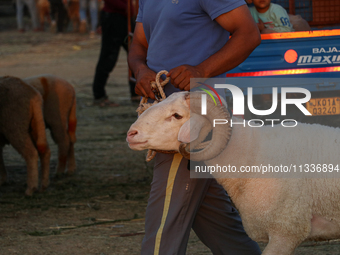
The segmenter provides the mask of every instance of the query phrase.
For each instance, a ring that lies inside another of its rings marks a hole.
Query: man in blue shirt
[[[132,43],[128,58],[129,65],[136,77],[136,94],[156,99],[150,87],[150,82],[155,80],[156,73],[161,70],[169,70],[170,83],[165,86],[165,91],[167,95],[179,90],[190,90],[190,78],[225,77],[226,72],[243,62],[260,42],[260,37],[256,24],[243,0],[140,0],[136,26]],[[252,255],[261,253],[256,243],[251,240],[245,233],[238,213],[232,206],[224,189],[213,179],[191,179],[187,166],[188,161],[177,154],[173,155],[157,153],[155,160],[154,174],[146,214],[145,235],[142,246],[142,254],[185,254],[191,227],[195,231],[201,241],[209,247],[214,254],[225,254]],[[231,33],[232,37],[228,40]]]

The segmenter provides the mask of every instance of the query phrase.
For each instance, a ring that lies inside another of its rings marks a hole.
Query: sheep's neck
[[[216,158],[205,162],[207,166],[228,166],[235,167],[237,173],[211,173],[214,177],[225,189],[234,202],[238,200],[238,198],[242,196],[244,192],[246,184],[252,179],[248,178],[256,178],[256,174],[252,173],[243,172],[239,172],[242,166],[253,165],[256,160],[257,156],[258,150],[253,148],[259,148],[260,144],[258,140],[257,132],[261,132],[257,129],[246,127],[242,127],[238,125],[238,126],[233,127],[233,131],[228,145],[223,152],[219,154]]]
[[[242,178],[232,178],[222,179],[216,178],[217,182],[222,185],[234,202],[236,202],[240,196],[241,197],[244,194],[245,188],[250,179]]]

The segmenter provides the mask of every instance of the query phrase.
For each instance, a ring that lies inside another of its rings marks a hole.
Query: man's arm
[[[220,50],[198,65],[196,66],[183,65],[172,69],[168,74],[171,78],[171,82],[174,86],[183,90],[190,90],[190,78],[206,78],[213,77],[230,70],[242,63],[256,47],[260,44],[261,40],[257,25],[251,15],[246,5],[243,5],[227,13],[221,15],[215,19],[223,28],[230,32],[232,36]]]
[[[146,63],[148,45],[142,23],[137,22],[134,32],[133,40],[129,51],[128,58],[128,63],[130,68],[133,72],[135,76],[136,80],[136,84],[135,91],[137,94],[155,99],[154,93],[151,90],[150,83],[155,80],[156,73],[149,69]]]

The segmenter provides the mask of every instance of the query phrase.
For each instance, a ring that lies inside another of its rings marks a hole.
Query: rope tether
[[[163,87],[169,82],[170,78],[171,77],[167,77],[163,82],[160,82],[161,75],[166,74],[164,75],[168,74],[168,71],[164,70],[158,72],[156,76],[155,81],[151,82],[150,86],[155,95],[156,99],[153,103],[147,103],[148,99],[148,97],[143,97],[143,99],[141,101],[139,106],[136,111],[138,112],[138,116],[139,116],[147,109],[153,105],[159,102],[160,102],[166,98],[166,96],[164,92]]]

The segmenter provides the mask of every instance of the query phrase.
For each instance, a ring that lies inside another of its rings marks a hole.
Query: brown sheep
[[[72,0],[68,1],[67,9],[69,18],[72,23],[72,28],[73,32],[78,32],[79,30],[80,22],[79,5],[79,0]]]
[[[44,30],[45,19],[47,22],[50,26],[51,22],[50,11],[50,2],[47,0],[36,0],[38,14],[40,22],[41,29]]]
[[[47,189],[49,182],[49,174],[50,150],[47,143],[42,108],[43,101],[41,95],[33,88],[29,86],[19,79],[14,77],[5,76],[0,78],[0,178],[0,185],[7,181],[7,174],[4,163],[2,154],[3,148],[6,144],[10,144],[22,155],[26,162],[27,166],[27,188],[25,194],[31,196],[38,188],[39,177],[38,166],[38,159],[40,156],[42,173],[41,182],[41,190]]]
[[[23,79],[23,81],[37,89],[42,95],[44,103],[43,107],[44,111],[44,118],[46,127],[50,129],[52,137],[55,142],[58,146],[58,153],[57,176],[64,174],[67,164],[67,174],[73,174],[76,168],[76,165],[74,153],[74,144],[76,141],[76,136],[75,134],[77,121],[76,116],[76,104],[75,91],[72,85],[65,80],[52,75],[41,75],[39,76],[31,77]]]

